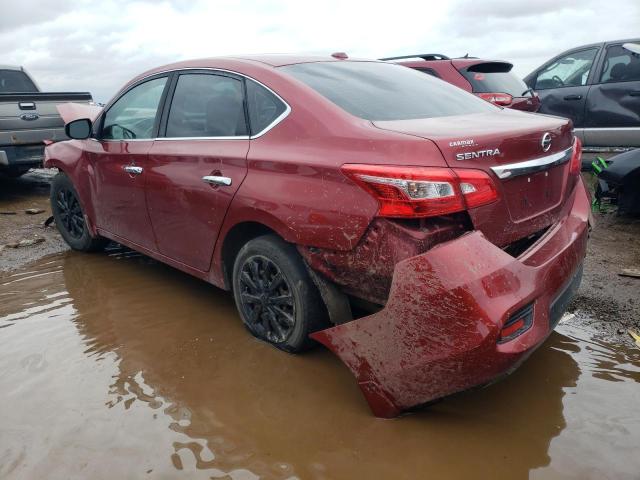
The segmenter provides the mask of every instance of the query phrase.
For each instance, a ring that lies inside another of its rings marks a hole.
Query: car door
[[[528,78],[528,85],[536,90],[541,101],[539,112],[572,119],[575,128],[582,128],[584,124],[584,113],[586,100],[589,88],[589,80],[591,76],[592,68],[600,47],[592,47],[571,52],[556,58],[544,66],[533,76]]]
[[[586,103],[585,144],[591,146],[640,146],[640,57],[627,50],[621,44],[607,45],[601,63],[600,71],[589,92]]]
[[[247,172],[246,159],[249,147],[249,130],[244,105],[244,82],[241,77],[225,72],[198,70],[180,72],[173,81],[163,121],[163,133],[152,146],[145,171],[147,205],[160,253],[187,266],[204,272],[209,270],[214,247],[226,210]]]
[[[108,236],[152,251],[156,250],[154,237],[147,211],[144,186],[146,179],[146,164],[147,156],[156,136],[159,120],[159,107],[168,85],[167,75],[147,79],[129,89],[108,107],[97,123],[97,139],[87,142],[87,157],[93,169],[97,227]]]

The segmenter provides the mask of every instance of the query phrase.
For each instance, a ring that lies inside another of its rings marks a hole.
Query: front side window
[[[244,96],[241,81],[227,76],[208,74],[180,74],[171,104],[167,124],[166,136],[183,138],[194,137],[231,137],[247,135],[247,130],[243,100]]]
[[[495,111],[497,107],[459,88],[425,74],[404,66],[381,62],[347,62],[321,62],[297,64],[279,67],[284,71],[306,84],[350,114],[372,121],[415,119],[469,114]]]
[[[593,48],[569,54],[556,60],[545,68],[538,74],[535,87],[536,90],[541,90],[553,88],[585,86],[587,82],[598,48]]]
[[[607,50],[601,78],[601,83],[615,82],[640,81],[640,57],[631,53],[631,52],[620,45],[615,45],[607,48]]]
[[[31,79],[23,72],[18,70],[0,70],[0,93],[34,93],[38,91]]]
[[[285,112],[287,107],[281,100],[266,88],[251,80],[246,80],[248,106],[249,116],[252,136],[258,134],[267,128]]]
[[[123,95],[110,107],[105,116],[101,138],[107,140],[151,139],[153,135],[157,112],[167,79],[167,76],[148,81],[133,88]]]

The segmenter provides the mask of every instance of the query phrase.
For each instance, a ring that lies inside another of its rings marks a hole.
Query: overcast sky
[[[437,52],[452,56],[470,55],[511,61],[516,73],[523,76],[553,55],[573,46],[604,40],[640,37],[640,0],[489,0],[387,1],[379,4],[373,1],[264,1],[260,0],[226,1],[174,0],[170,1],[0,0],[0,64],[16,64],[25,66],[44,90],[90,90],[97,101],[106,101],[127,81],[135,75],[152,67],[182,59],[242,53],[289,52],[329,53],[344,50],[351,56],[374,58],[393,55]]]

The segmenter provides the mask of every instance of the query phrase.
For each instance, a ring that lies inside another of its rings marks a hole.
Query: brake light
[[[577,175],[581,172],[582,161],[581,157],[582,153],[582,144],[579,138],[575,137],[574,139],[572,155],[570,162],[570,173]]]
[[[429,167],[410,167],[355,164],[344,164],[341,171],[373,196],[379,203],[378,216],[388,217],[417,218],[444,215],[483,205],[495,201],[498,196],[494,183],[485,172],[478,170]]]
[[[513,100],[512,95],[505,93],[493,93],[483,92],[481,93],[476,93],[477,96],[491,103],[502,106],[507,106],[511,104]]]

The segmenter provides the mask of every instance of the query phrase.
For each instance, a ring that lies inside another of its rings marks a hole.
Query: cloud
[[[524,75],[551,56],[573,46],[600,40],[635,36],[640,22],[640,6],[636,0],[609,0],[604,7],[596,0],[560,2],[548,0],[517,2],[504,0],[436,2],[405,0],[382,4],[372,2],[331,0],[313,3],[281,0],[213,1],[169,0],[160,2],[107,0],[99,2],[84,0],[50,2],[34,0],[4,0],[0,22],[0,63],[25,65],[44,90],[90,90],[99,101],[106,101],[129,79],[147,69],[182,59],[242,53],[291,52],[329,53],[335,51],[346,51],[352,56],[373,57],[422,52],[439,52],[452,56],[466,54],[512,61],[518,74]],[[601,20],[609,17],[615,12],[615,22]]]

